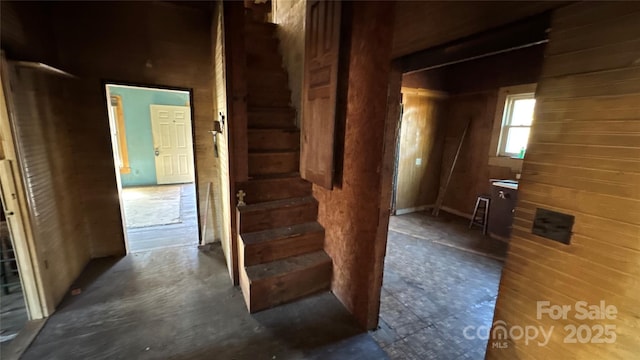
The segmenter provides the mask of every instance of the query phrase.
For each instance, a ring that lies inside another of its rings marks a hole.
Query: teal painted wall
[[[189,94],[177,92],[113,86],[108,86],[110,95],[118,95],[122,97],[129,163],[132,171],[127,174],[121,174],[122,187],[153,185],[157,185],[152,132],[150,114],[150,104],[160,105],[189,106]]]

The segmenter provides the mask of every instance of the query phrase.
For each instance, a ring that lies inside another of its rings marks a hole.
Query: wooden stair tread
[[[324,228],[317,222],[309,222],[305,223],[289,226],[242,234],[242,239],[245,245],[251,245],[268,241],[273,241],[290,238],[299,237],[306,234],[316,232],[323,232]]]
[[[324,250],[296,256],[263,264],[252,265],[245,268],[250,283],[268,278],[282,276],[294,272],[302,270],[322,264],[331,263],[331,259]]]
[[[250,149],[249,154],[254,155],[260,155],[258,156],[273,154],[271,155],[283,154],[287,154],[296,153],[300,151],[297,149],[285,149],[283,150],[251,150]]]
[[[301,173],[297,172],[293,172],[289,173],[269,174],[267,174],[251,176],[248,181],[255,180],[267,180],[276,179],[295,178],[299,178]]]
[[[259,212],[285,208],[299,206],[307,204],[313,204],[317,202],[313,196],[306,196],[302,197],[283,199],[241,206],[238,206],[238,211],[242,214],[248,214],[254,212]]]

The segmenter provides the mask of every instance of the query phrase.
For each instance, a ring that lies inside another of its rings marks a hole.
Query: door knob
[[[155,154],[155,156],[159,156],[160,152],[159,153],[159,148],[155,148],[154,152]]]

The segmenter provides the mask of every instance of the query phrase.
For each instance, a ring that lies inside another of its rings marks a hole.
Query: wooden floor
[[[427,211],[404,215],[391,217],[385,263],[380,312],[380,329],[371,333],[391,358],[401,360],[484,359],[487,340],[465,338],[463,332],[466,326],[491,326],[504,257],[508,244],[483,236],[480,229],[468,230],[468,220],[442,212],[439,217],[433,217]]]
[[[182,222],[175,224],[138,228],[126,229],[129,249],[130,252],[136,252],[168,247],[185,246],[196,246],[198,243],[198,228],[196,204],[195,184],[191,183],[182,185],[181,198],[181,206],[180,215]]]
[[[22,359],[64,359],[237,359],[337,359],[364,360],[387,359],[386,355],[369,334],[361,331],[355,320],[329,291],[292,303],[250,315],[246,310],[240,289],[231,284],[221,249],[218,242],[208,252],[192,247],[173,247],[130,254],[120,259],[94,259],[72,288],[81,288],[82,292],[76,296],[68,296],[49,319],[43,329],[24,355]]]

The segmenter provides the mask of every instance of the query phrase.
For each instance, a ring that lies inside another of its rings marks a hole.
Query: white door
[[[150,105],[152,130],[153,134],[157,183],[162,184],[187,183],[194,181],[195,175],[193,160],[193,152],[190,108],[183,106]]]

